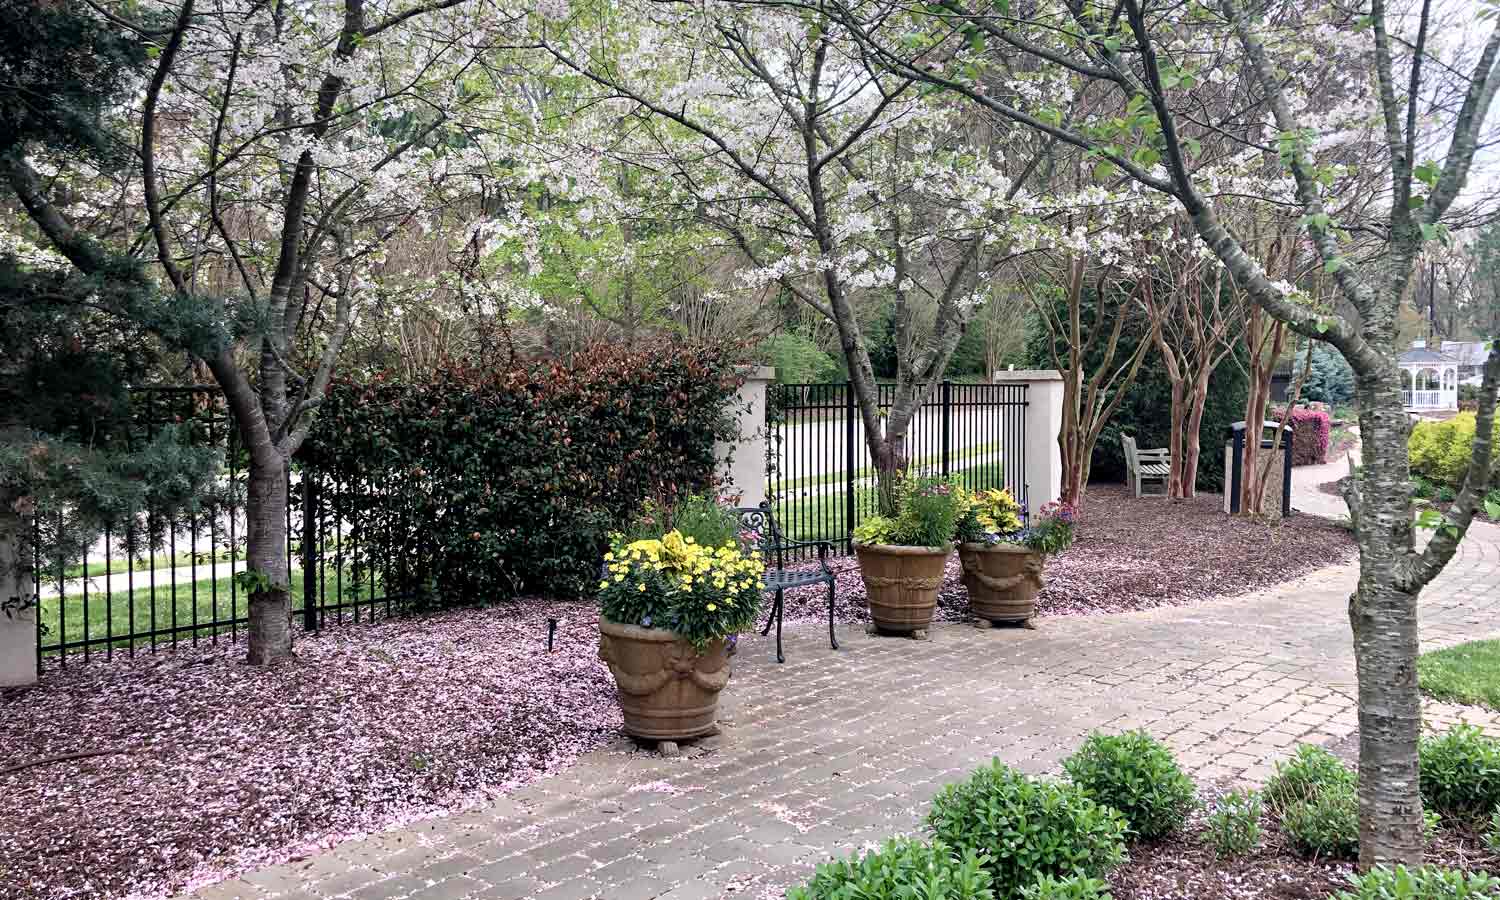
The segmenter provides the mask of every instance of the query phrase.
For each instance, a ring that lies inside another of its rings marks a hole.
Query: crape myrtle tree
[[[392,236],[422,226],[425,216],[470,200],[476,177],[495,178],[490,162],[509,153],[494,132],[468,129],[466,122],[508,94],[489,58],[527,14],[480,0],[290,4],[243,0],[173,2],[33,3],[34,15],[63,10],[147,45],[140,77],[102,116],[127,145],[126,166],[106,171],[83,156],[35,140],[11,145],[0,158],[0,177],[28,216],[36,243],[66,259],[73,277],[99,285],[91,302],[156,334],[166,345],[199,361],[222,390],[248,461],[246,548],[250,663],[266,664],[291,654],[286,529],[289,462],[306,436],[344,343],[372,286],[382,278],[382,247]]]
[[[1170,410],[1168,496],[1172,499],[1195,498],[1198,465],[1201,452],[1201,425],[1208,398],[1209,381],[1216,369],[1237,346],[1244,321],[1240,306],[1241,295],[1209,251],[1196,238],[1188,224],[1177,217],[1157,240],[1147,242],[1143,248],[1151,274],[1142,279],[1138,296],[1152,324],[1152,334],[1171,391]]]
[[[1145,280],[1135,272],[1127,284],[1118,267],[1088,255],[1078,254],[1050,260],[1050,265],[1032,266],[1033,279],[1018,278],[1045,336],[1045,350],[1063,382],[1062,418],[1057,439],[1062,469],[1059,501],[1078,507],[1083,505],[1090,477],[1094,449],[1106,424],[1127,396],[1153,346],[1153,338],[1122,342],[1127,324],[1137,312],[1137,292]],[[1060,268],[1064,273],[1060,287],[1048,283],[1042,273]]]
[[[873,64],[966,98],[978,107],[1095,155],[1100,179],[1123,178],[1176,199],[1198,234],[1255,305],[1299,335],[1336,346],[1355,372],[1365,462],[1348,492],[1360,554],[1358,587],[1349,600],[1359,691],[1360,865],[1421,862],[1425,842],[1416,761],[1421,708],[1416,678],[1418,596],[1451,559],[1489,485],[1496,386],[1500,383],[1500,353],[1485,364],[1471,463],[1456,500],[1419,548],[1410,488],[1407,443],[1409,424],[1400,389],[1398,316],[1424,244],[1441,239],[1471,170],[1499,82],[1500,29],[1490,9],[1462,8],[1459,20],[1443,23],[1429,0],[1398,16],[1381,0],[1357,8],[1326,4],[1248,6],[1237,0],[1156,5],[1142,0],[972,4],[951,0],[917,9],[877,0],[868,4],[840,3],[838,17],[858,35]],[[1280,165],[1286,191],[1267,200],[1293,207],[1307,244],[1336,287],[1342,311],[1316,303],[1273,276],[1221,214],[1212,176],[1196,156],[1205,136],[1227,133]],[[981,91],[974,73],[1012,62],[1018,55],[1046,62],[1082,85],[1114,89],[1118,101],[1111,114],[1065,124],[1048,98],[1017,104]],[[1375,121],[1386,183],[1368,219],[1344,222],[1331,213],[1339,198],[1341,168],[1323,155],[1328,144],[1365,139],[1364,129],[1343,127],[1353,120]],[[1194,100],[1197,84],[1232,78],[1242,102],[1232,115],[1216,115]],[[1311,88],[1320,58],[1364,60],[1366,76]],[[1382,253],[1359,260],[1350,250],[1369,231],[1379,235]]]
[[[905,437],[922,402],[943,374],[991,274],[1006,258],[1060,238],[1047,221],[1052,210],[1029,188],[1052,141],[1020,132],[1009,156],[999,152],[996,128],[977,134],[968,106],[922,88],[915,79],[867,64],[841,26],[814,11],[632,3],[574,4],[568,20],[547,24],[537,41],[561,74],[571,76],[580,112],[604,111],[606,127],[578,139],[669,184],[678,204],[726,236],[749,262],[742,287],[777,285],[832,324],[845,359],[867,447],[883,487],[906,465]],[[859,308],[888,301],[897,357],[893,400],[883,411]],[[997,81],[997,89],[1012,94],[1031,75]],[[1081,246],[1089,236],[1066,235]]]

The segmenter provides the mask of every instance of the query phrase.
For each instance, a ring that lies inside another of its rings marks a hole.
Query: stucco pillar
[[[26,578],[16,578],[13,554],[0,549],[0,562],[7,574],[0,578],[0,603],[9,611],[0,611],[0,688],[31,684],[37,681],[37,632],[36,607],[28,605],[24,610],[16,608],[21,600],[32,596],[33,590],[29,569],[25,572]]]
[[[745,378],[733,402],[739,425],[739,438],[733,442],[719,442],[714,451],[721,461],[720,475],[724,482],[723,491],[740,495],[739,505],[749,507],[759,505],[766,497],[766,454],[767,446],[766,407],[768,389],[775,376],[775,369],[768,367],[743,367],[739,373]]]
[[[998,384],[1025,384],[1026,391],[1025,433],[1024,437],[1026,492],[1029,509],[1034,511],[1061,498],[1062,462],[1058,440],[1062,423],[1063,382],[1060,372],[1053,370],[1006,370],[993,373],[992,382]]]

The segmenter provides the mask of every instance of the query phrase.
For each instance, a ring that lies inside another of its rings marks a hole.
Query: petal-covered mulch
[[[620,717],[609,672],[597,659],[597,618],[587,605],[522,601],[499,608],[454,611],[423,618],[338,628],[297,640],[297,659],[265,670],[243,664],[244,646],[228,644],[50,671],[37,687],[0,695],[0,770],[79,753],[113,752],[37,765],[0,775],[0,896],[63,898],[166,894],[255,864],[289,858],[312,848],[475,803],[558,769],[619,735]],[[561,618],[554,653],[546,653],[546,619]]]
[[[1078,521],[1077,541],[1069,550],[1046,561],[1045,586],[1036,604],[1040,615],[1078,615],[1120,612],[1195,602],[1239,594],[1288,581],[1318,569],[1350,560],[1357,549],[1352,535],[1340,524],[1313,515],[1294,515],[1275,525],[1223,513],[1221,495],[1203,495],[1193,500],[1174,502],[1159,498],[1132,498],[1124,485],[1090,485]],[[866,621],[863,588],[854,558],[834,560],[839,582],[835,616],[842,622]],[[957,556],[950,560],[937,616],[938,620],[962,620],[966,615],[966,597],[960,582]],[[801,620],[827,619],[826,594],[819,588],[797,590],[788,596],[786,618]]]

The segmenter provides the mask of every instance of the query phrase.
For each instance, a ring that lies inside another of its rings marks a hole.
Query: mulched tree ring
[[[1269,815],[1262,817],[1263,839],[1258,850],[1237,858],[1220,859],[1202,834],[1203,811],[1199,811],[1183,833],[1156,843],[1131,845],[1128,861],[1109,874],[1108,880],[1114,900],[1324,900],[1335,891],[1347,888],[1349,876],[1356,870],[1353,862],[1306,858],[1297,851]],[[1500,858],[1485,848],[1481,836],[1467,830],[1442,827],[1428,847],[1426,862],[1464,870],[1500,871]]]

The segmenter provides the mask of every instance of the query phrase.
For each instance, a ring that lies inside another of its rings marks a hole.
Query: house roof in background
[[[1457,364],[1457,359],[1450,355],[1429,349],[1421,348],[1411,348],[1402,353],[1398,359],[1401,364],[1435,363],[1442,364]]]
[[[1479,366],[1484,364],[1488,357],[1489,351],[1485,349],[1484,341],[1443,341],[1441,345],[1442,351],[1457,361],[1460,365],[1471,366]]]

